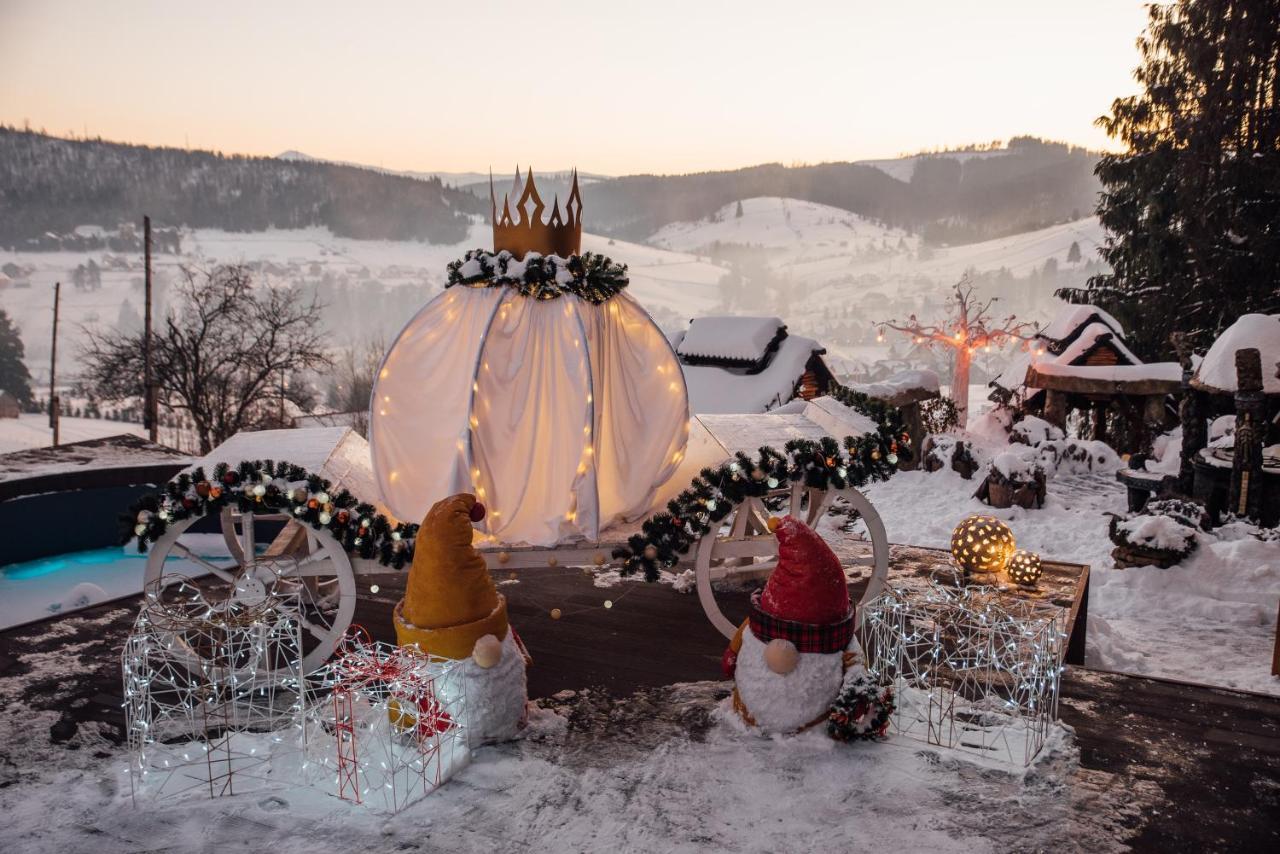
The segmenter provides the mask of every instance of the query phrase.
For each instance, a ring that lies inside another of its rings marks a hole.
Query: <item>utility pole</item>
[[[155,392],[153,376],[152,302],[152,252],[151,223],[149,216],[144,216],[144,275],[145,289],[144,344],[144,410],[143,419],[148,431],[149,440],[155,444],[158,437],[157,398]]]
[[[50,380],[50,426],[52,430],[52,445],[56,448],[59,444],[60,408],[58,396],[56,392],[56,364],[60,292],[60,281],[55,283],[55,294],[53,310]]]

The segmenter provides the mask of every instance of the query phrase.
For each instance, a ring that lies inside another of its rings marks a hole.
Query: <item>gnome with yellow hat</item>
[[[521,641],[508,623],[506,600],[494,585],[482,556],[472,547],[473,523],[484,519],[485,509],[471,494],[458,494],[437,502],[426,515],[418,534],[404,599],[395,607],[394,622],[400,646],[416,646],[423,652],[460,661],[467,693],[468,739],[472,746],[514,738],[525,724],[527,700],[526,669],[529,659]]]

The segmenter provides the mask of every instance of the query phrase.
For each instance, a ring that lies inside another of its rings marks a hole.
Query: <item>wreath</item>
[[[136,538],[138,551],[143,553],[165,533],[171,523],[218,513],[231,506],[242,512],[285,513],[317,530],[326,529],[350,553],[399,569],[413,559],[413,544],[419,525],[407,523],[393,523],[372,505],[360,501],[344,489],[333,493],[331,482],[288,462],[244,461],[234,468],[222,462],[215,466],[212,477],[207,477],[203,468],[179,474],[160,491],[143,497],[131,506],[128,514],[120,516],[122,544]]]
[[[892,688],[881,688],[876,685],[862,665],[855,665],[846,673],[841,692],[828,715],[827,726],[828,734],[834,739],[842,742],[879,739],[885,736],[895,704]]]
[[[523,296],[540,300],[554,299],[570,293],[597,306],[617,295],[628,285],[627,266],[614,263],[610,258],[590,252],[565,258],[530,252],[520,261],[507,250],[494,253],[476,249],[468,251],[464,257],[449,264],[446,288],[458,285],[511,288]]]

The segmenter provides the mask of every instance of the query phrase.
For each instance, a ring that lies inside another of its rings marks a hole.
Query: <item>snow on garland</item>
[[[842,742],[877,739],[885,736],[895,704],[892,688],[886,687],[882,688],[875,683],[862,665],[854,665],[846,672],[841,691],[828,716],[827,725],[828,734],[834,739]]]
[[[235,468],[220,462],[209,479],[201,467],[188,474],[184,472],[166,484],[160,492],[142,497],[121,520],[122,544],[136,537],[139,551],[143,553],[165,533],[171,523],[218,513],[227,506],[243,512],[287,513],[298,521],[329,532],[348,552],[399,569],[413,558],[413,544],[419,525],[407,523],[392,523],[371,504],[361,502],[344,489],[333,494],[329,481],[290,463],[267,461],[243,461]]]
[[[590,252],[565,258],[530,252],[520,261],[507,250],[494,253],[478,249],[468,251],[464,257],[449,264],[446,288],[458,285],[494,287],[509,287],[523,296],[545,301],[570,294],[597,305],[615,296],[628,285],[627,266],[614,263],[610,258]]]
[[[735,507],[749,497],[762,497],[783,483],[802,481],[808,488],[827,489],[858,488],[871,481],[887,480],[896,470],[899,457],[911,459],[910,441],[897,410],[882,401],[833,383],[827,392],[834,398],[877,422],[877,432],[845,437],[842,444],[830,436],[817,440],[790,440],[782,453],[769,446],[760,447],[754,459],[742,452],[716,469],[704,468],[688,487],[667,504],[666,512],[657,513],[642,524],[641,531],[611,553],[622,562],[621,575],[629,575],[642,570],[647,581],[657,580],[660,568],[671,568],[702,536],[720,524]]]

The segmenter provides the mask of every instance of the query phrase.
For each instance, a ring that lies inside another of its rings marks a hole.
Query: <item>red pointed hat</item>
[[[779,562],[767,581],[759,600],[760,610],[776,619],[810,624],[823,625],[847,620],[850,615],[851,605],[846,576],[838,558],[823,539],[807,525],[789,515],[781,519],[775,531],[779,544]]]

